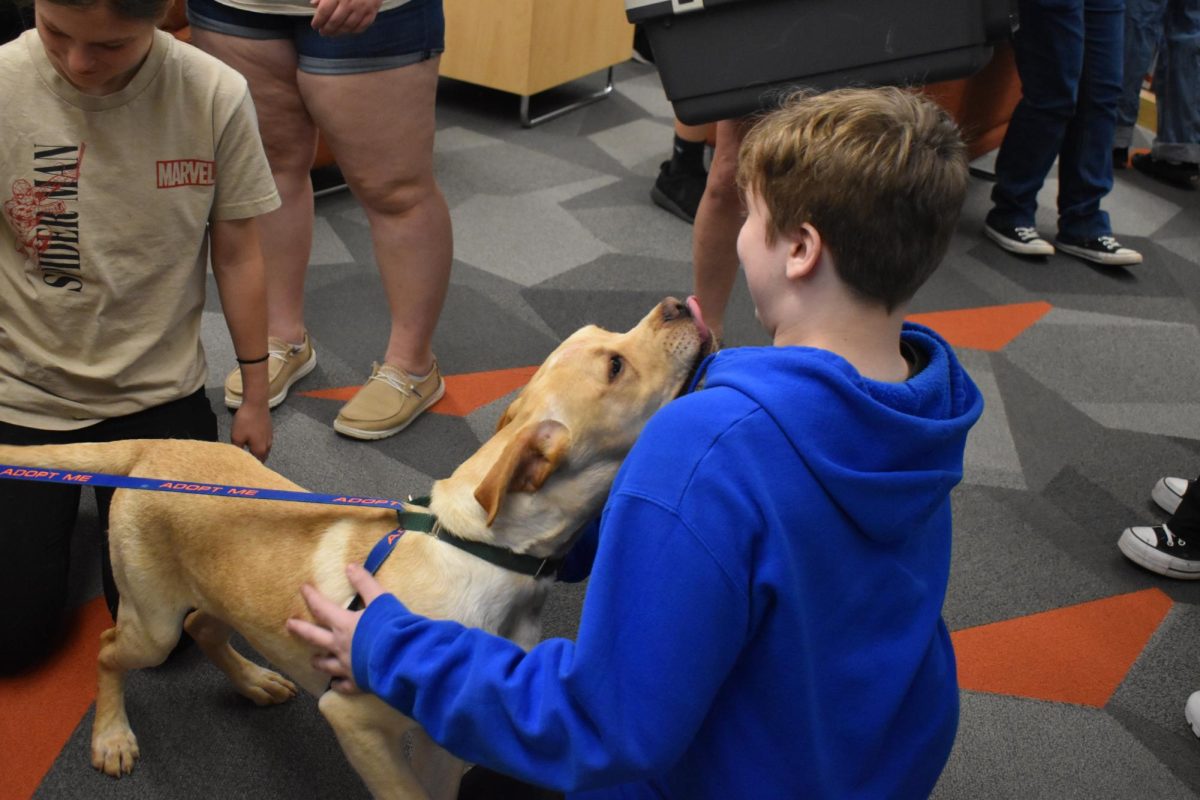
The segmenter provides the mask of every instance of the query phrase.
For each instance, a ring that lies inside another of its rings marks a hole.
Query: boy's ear
[[[823,248],[823,241],[819,232],[812,224],[805,222],[796,231],[787,235],[788,247],[785,271],[786,276],[790,281],[808,276],[819,262]]]

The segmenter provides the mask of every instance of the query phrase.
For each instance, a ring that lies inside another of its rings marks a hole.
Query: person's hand
[[[314,6],[316,10],[310,26],[322,36],[334,36],[360,33],[372,23],[377,15],[381,0],[310,0],[310,5]]]
[[[270,451],[273,441],[273,431],[269,408],[265,400],[257,403],[246,399],[234,415],[231,434],[231,442],[236,446],[247,449],[259,460],[265,462]]]
[[[296,618],[288,619],[286,625],[289,632],[313,646],[319,651],[312,659],[313,667],[332,676],[331,688],[342,694],[352,694],[361,691],[354,681],[351,663],[351,649],[354,633],[362,613],[342,609],[311,585],[305,584],[301,587],[301,593],[316,623]],[[380,583],[362,566],[351,563],[346,570],[351,584],[367,606],[385,592]]]

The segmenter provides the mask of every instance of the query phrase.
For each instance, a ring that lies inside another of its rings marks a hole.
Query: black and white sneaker
[[[1185,539],[1172,532],[1166,524],[1152,527],[1132,527],[1124,530],[1118,542],[1120,551],[1132,561],[1151,571],[1170,577],[1188,580],[1200,579],[1200,537]]]
[[[1107,235],[1085,240],[1064,239],[1061,235],[1055,240],[1055,246],[1060,250],[1092,262],[1108,266],[1124,266],[1140,264],[1143,259],[1141,253],[1122,246],[1113,236]]]
[[[1030,256],[1049,256],[1054,254],[1055,250],[1054,246],[1040,236],[1035,227],[1017,226],[1011,226],[986,222],[984,228],[985,235],[1005,250],[1021,255]]]
[[[1164,477],[1159,480],[1152,489],[1151,496],[1153,501],[1162,509],[1170,514],[1174,514],[1178,508],[1184,494],[1188,489],[1191,482],[1187,479],[1176,477]]]

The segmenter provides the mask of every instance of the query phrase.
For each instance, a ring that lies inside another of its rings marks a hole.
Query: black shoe
[[[676,172],[672,170],[672,160],[661,163],[660,172],[650,193],[652,202],[689,223],[694,223],[695,217],[706,184],[707,176],[706,171],[684,171]]]
[[[1179,188],[1190,189],[1196,189],[1200,167],[1195,163],[1175,162],[1158,159],[1147,153],[1140,153],[1133,156],[1131,165],[1140,172],[1160,181]]]
[[[1119,549],[1129,559],[1151,571],[1171,577],[1188,580],[1200,579],[1200,536],[1185,539],[1169,529],[1167,525],[1150,527],[1132,527],[1124,530],[1118,542]]]
[[[1065,238],[1060,234],[1053,245],[1059,250],[1089,261],[1107,266],[1124,266],[1140,264],[1143,259],[1141,253],[1122,246],[1113,236],[1108,235],[1086,240],[1077,240]]]
[[[1112,149],[1113,167],[1117,170],[1122,170],[1127,168],[1129,164],[1129,149],[1125,147],[1123,148],[1116,148]]]
[[[1007,251],[1026,256],[1048,256],[1053,255],[1055,251],[1054,247],[1040,236],[1035,228],[1031,226],[1016,226],[996,223],[987,221],[984,230],[986,236]]]

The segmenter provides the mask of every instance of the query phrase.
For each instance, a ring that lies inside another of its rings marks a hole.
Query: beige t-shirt
[[[217,0],[223,4],[231,7],[253,12],[291,15],[314,16],[316,8],[306,0]],[[409,0],[382,0],[379,6],[378,12],[387,11],[409,2]]]
[[[182,398],[203,386],[207,369],[199,334],[205,295],[209,221],[253,217],[278,207],[280,203],[259,136],[245,78],[215,59],[159,30],[146,61],[124,89],[102,97],[81,94],[59,75],[48,60],[36,30],[29,31],[0,49],[0,100],[0,421],[37,429],[71,430]]]

